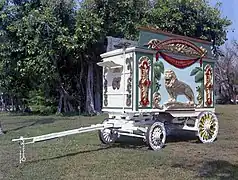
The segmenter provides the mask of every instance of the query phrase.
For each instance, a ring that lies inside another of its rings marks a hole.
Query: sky
[[[232,25],[230,26],[228,30],[229,30],[227,37],[228,39],[228,43],[235,39],[238,40],[238,11],[236,9],[238,6],[238,0],[211,0],[211,5],[213,6],[217,3],[215,2],[220,2],[222,3],[221,8],[222,16],[225,17],[226,17],[232,21]],[[234,30],[234,32],[231,31]]]

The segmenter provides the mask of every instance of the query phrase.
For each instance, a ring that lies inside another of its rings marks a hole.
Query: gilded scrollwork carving
[[[179,40],[174,41],[176,42],[166,43],[162,44],[163,41],[161,41],[157,39],[153,39],[148,42],[148,48],[160,50],[162,50],[174,53],[179,53],[190,56],[200,56],[204,57],[207,52],[207,50],[201,46],[201,47],[192,48],[194,47],[192,46],[188,46],[187,41]],[[195,50],[196,48],[200,51]],[[173,41],[172,39],[171,41]],[[184,43],[185,42],[187,43]]]
[[[207,64],[204,69],[204,82],[205,98],[205,102],[206,106],[211,106],[213,102],[212,92],[213,90],[213,73],[212,66],[209,64]]]
[[[149,97],[148,99],[149,90],[151,83],[150,78],[149,80],[150,65],[150,61],[148,57],[144,56],[139,59],[139,66],[141,74],[140,75],[139,85],[141,92],[141,97],[140,104],[143,106],[148,106],[149,104]]]
[[[161,96],[160,92],[154,92],[153,96],[153,100],[152,104],[154,109],[162,109],[163,108],[161,104],[160,106]]]

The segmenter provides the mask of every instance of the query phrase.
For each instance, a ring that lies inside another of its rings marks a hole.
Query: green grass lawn
[[[154,179],[158,180],[163,179],[177,179],[181,180],[190,179],[238,179],[238,106],[233,105],[217,106],[217,110],[220,129],[217,141],[211,144],[205,144],[197,143],[197,138],[182,138],[176,139],[170,138],[165,147],[160,151],[155,152],[148,149],[142,141],[133,139],[127,139],[120,143],[116,143],[112,146],[108,146],[102,145],[98,138],[97,132],[74,135],[34,144],[26,145],[27,162],[19,165],[19,147],[17,143],[11,142],[11,139],[21,136],[28,137],[77,128],[83,126],[98,123],[103,120],[104,116],[88,117],[77,116],[71,117],[43,116],[17,116],[2,114],[0,118],[3,128],[7,134],[0,136],[0,179],[28,180],[43,180],[47,179],[60,180],[60,179],[69,180],[96,179],[94,180],[107,179],[114,179],[118,180],[125,179],[142,179]],[[185,131],[184,136],[187,136]]]

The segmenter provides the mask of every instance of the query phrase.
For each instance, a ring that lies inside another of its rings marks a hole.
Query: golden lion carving
[[[176,102],[178,94],[179,95],[185,95],[188,100],[189,100],[188,103],[190,105],[194,105],[194,94],[190,86],[183,82],[178,80],[176,75],[174,71],[172,70],[166,70],[165,73],[165,87],[170,97],[169,102]]]

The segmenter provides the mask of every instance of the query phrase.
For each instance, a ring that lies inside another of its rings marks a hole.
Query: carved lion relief
[[[172,70],[166,70],[165,73],[165,87],[170,97],[169,102],[177,102],[177,96],[180,95],[185,95],[188,100],[189,100],[188,103],[190,105],[194,105],[194,94],[190,86],[183,82],[177,79],[177,77],[174,71]]]

